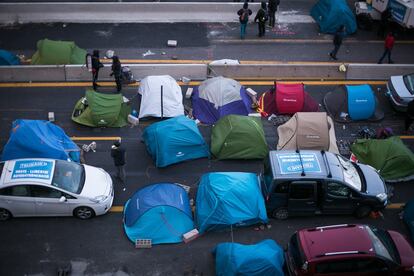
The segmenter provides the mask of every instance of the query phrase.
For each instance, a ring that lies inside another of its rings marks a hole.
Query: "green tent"
[[[360,162],[370,165],[379,171],[380,175],[386,180],[389,181],[407,179],[414,174],[414,155],[403,143],[399,137],[394,136],[384,140],[370,139],[357,139],[355,143],[351,145],[351,150]]]
[[[80,124],[93,127],[121,127],[128,124],[127,118],[131,111],[131,107],[128,103],[124,103],[122,94],[104,94],[96,92],[92,90],[86,90],[86,96],[82,98],[76,103],[72,116],[72,120]]]
[[[80,48],[72,41],[55,41],[47,39],[37,41],[37,50],[32,57],[31,62],[32,65],[50,65],[73,64],[85,64],[86,50]]]
[[[214,156],[219,159],[261,159],[265,158],[268,152],[268,147],[265,138],[263,127],[260,118],[254,117],[235,115],[228,115],[220,119],[212,129],[211,144],[211,151]]]

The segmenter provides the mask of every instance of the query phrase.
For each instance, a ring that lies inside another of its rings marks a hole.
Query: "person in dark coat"
[[[114,76],[117,88],[117,90],[119,93],[122,89],[122,67],[119,59],[117,56],[113,56],[112,59],[113,60],[112,65],[112,72],[110,75],[110,76]]]
[[[346,27],[343,25],[341,25],[334,35],[333,44],[334,44],[334,48],[329,54],[332,59],[337,60],[337,57],[336,57],[338,50],[339,50],[345,36],[346,32]]]
[[[276,13],[278,9],[278,5],[280,4],[280,0],[269,0],[268,3],[269,22],[269,26],[273,28],[275,25]]]
[[[114,164],[116,168],[116,177],[119,178],[125,185],[126,175],[125,171],[126,157],[126,151],[124,147],[122,146],[120,141],[115,141],[111,148],[111,157],[113,158]]]
[[[100,62],[99,51],[100,50],[94,50],[92,56],[91,55],[92,69],[92,74],[93,88],[96,92],[98,86],[100,86],[97,83],[100,67],[101,68],[105,66]]]
[[[388,27],[389,21],[392,17],[392,9],[389,7],[381,13],[381,17],[377,34],[379,37],[384,38],[385,33],[386,34]]]
[[[246,31],[246,29],[249,17],[252,13],[253,12],[249,9],[248,8],[248,4],[249,3],[245,2],[242,9],[241,9],[236,13],[239,15],[240,27],[240,38],[243,39],[244,39]]]
[[[258,22],[258,32],[259,30],[258,36],[261,37],[265,35],[265,26],[267,19],[268,21],[268,16],[266,4],[265,2],[261,2],[261,7],[258,11],[254,19],[254,22]]]
[[[408,132],[412,123],[414,122],[414,100],[412,100],[408,103],[407,110],[405,120],[405,131]]]
[[[391,59],[391,53],[394,45],[395,39],[394,35],[391,31],[387,36],[384,42],[384,52],[381,58],[379,59],[378,64],[381,64],[386,55],[387,57],[388,55],[388,63],[393,63],[393,61]]]

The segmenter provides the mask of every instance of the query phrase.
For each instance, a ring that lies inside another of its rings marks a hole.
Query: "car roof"
[[[374,247],[365,225],[359,225],[351,224],[349,225],[337,225],[313,228],[300,230],[298,233],[301,245],[308,261],[312,261],[319,260],[323,258],[331,258],[335,256],[342,256],[338,258],[343,258],[344,254],[348,256],[358,254],[371,255],[375,255]]]
[[[309,179],[324,179],[329,178],[343,181],[343,173],[336,154],[329,152],[310,150],[300,150],[299,152],[302,160],[300,161],[298,152],[291,150],[283,150],[279,151],[269,151],[269,157],[274,178],[277,179],[290,179],[294,178]],[[305,175],[302,175],[302,164],[304,165]],[[296,169],[290,170],[291,167],[295,167]]]
[[[36,158],[28,158],[26,159],[20,159],[5,161],[1,174],[0,179],[0,188],[11,185],[25,183],[34,183],[51,184],[53,176],[55,164],[56,161],[52,159]]]

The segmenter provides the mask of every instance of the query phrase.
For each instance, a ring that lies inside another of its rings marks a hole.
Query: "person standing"
[[[412,100],[408,103],[407,110],[405,120],[405,132],[408,132],[412,123],[414,122],[414,100]]]
[[[340,48],[346,33],[345,34],[346,28],[344,25],[341,25],[336,32],[333,40],[334,48],[329,54],[332,59],[337,60],[337,56],[336,58],[337,53]]]
[[[252,13],[253,12],[249,9],[248,8],[248,4],[246,1],[243,5],[243,8],[238,11],[237,14],[239,15],[240,27],[240,38],[243,39],[244,39],[246,31],[246,29],[249,17]]]
[[[268,4],[269,20],[269,26],[273,28],[275,26],[276,14],[276,13],[278,9],[278,5],[280,4],[280,0],[269,0]]]
[[[394,34],[391,32],[390,31],[385,39],[384,44],[384,52],[381,58],[379,59],[378,64],[381,64],[386,55],[387,57],[388,55],[388,63],[393,63],[393,61],[391,59],[391,52],[394,45],[395,39]]]
[[[91,58],[92,68],[92,74],[93,88],[96,92],[98,86],[100,86],[97,83],[100,67],[101,68],[105,66],[100,62],[99,51],[100,50],[94,50]]]
[[[115,141],[111,148],[111,157],[113,158],[114,164],[116,168],[116,177],[120,179],[121,180],[123,184],[125,184],[126,178],[125,167],[124,167],[126,163],[126,152],[125,148],[121,145],[121,141]]]
[[[261,2],[261,7],[258,11],[254,19],[254,23],[258,21],[258,32],[259,30],[258,36],[261,37],[265,35],[265,26],[266,22],[268,19],[268,14],[266,4],[265,2]]]
[[[112,59],[112,65],[111,70],[112,68],[112,74],[111,72],[110,76],[114,76],[117,88],[117,92],[120,92],[122,89],[122,67],[119,59],[118,56],[113,56]]]

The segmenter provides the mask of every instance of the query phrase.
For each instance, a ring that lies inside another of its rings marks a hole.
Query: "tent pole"
[[[163,85],[161,85],[161,119],[163,119]]]

